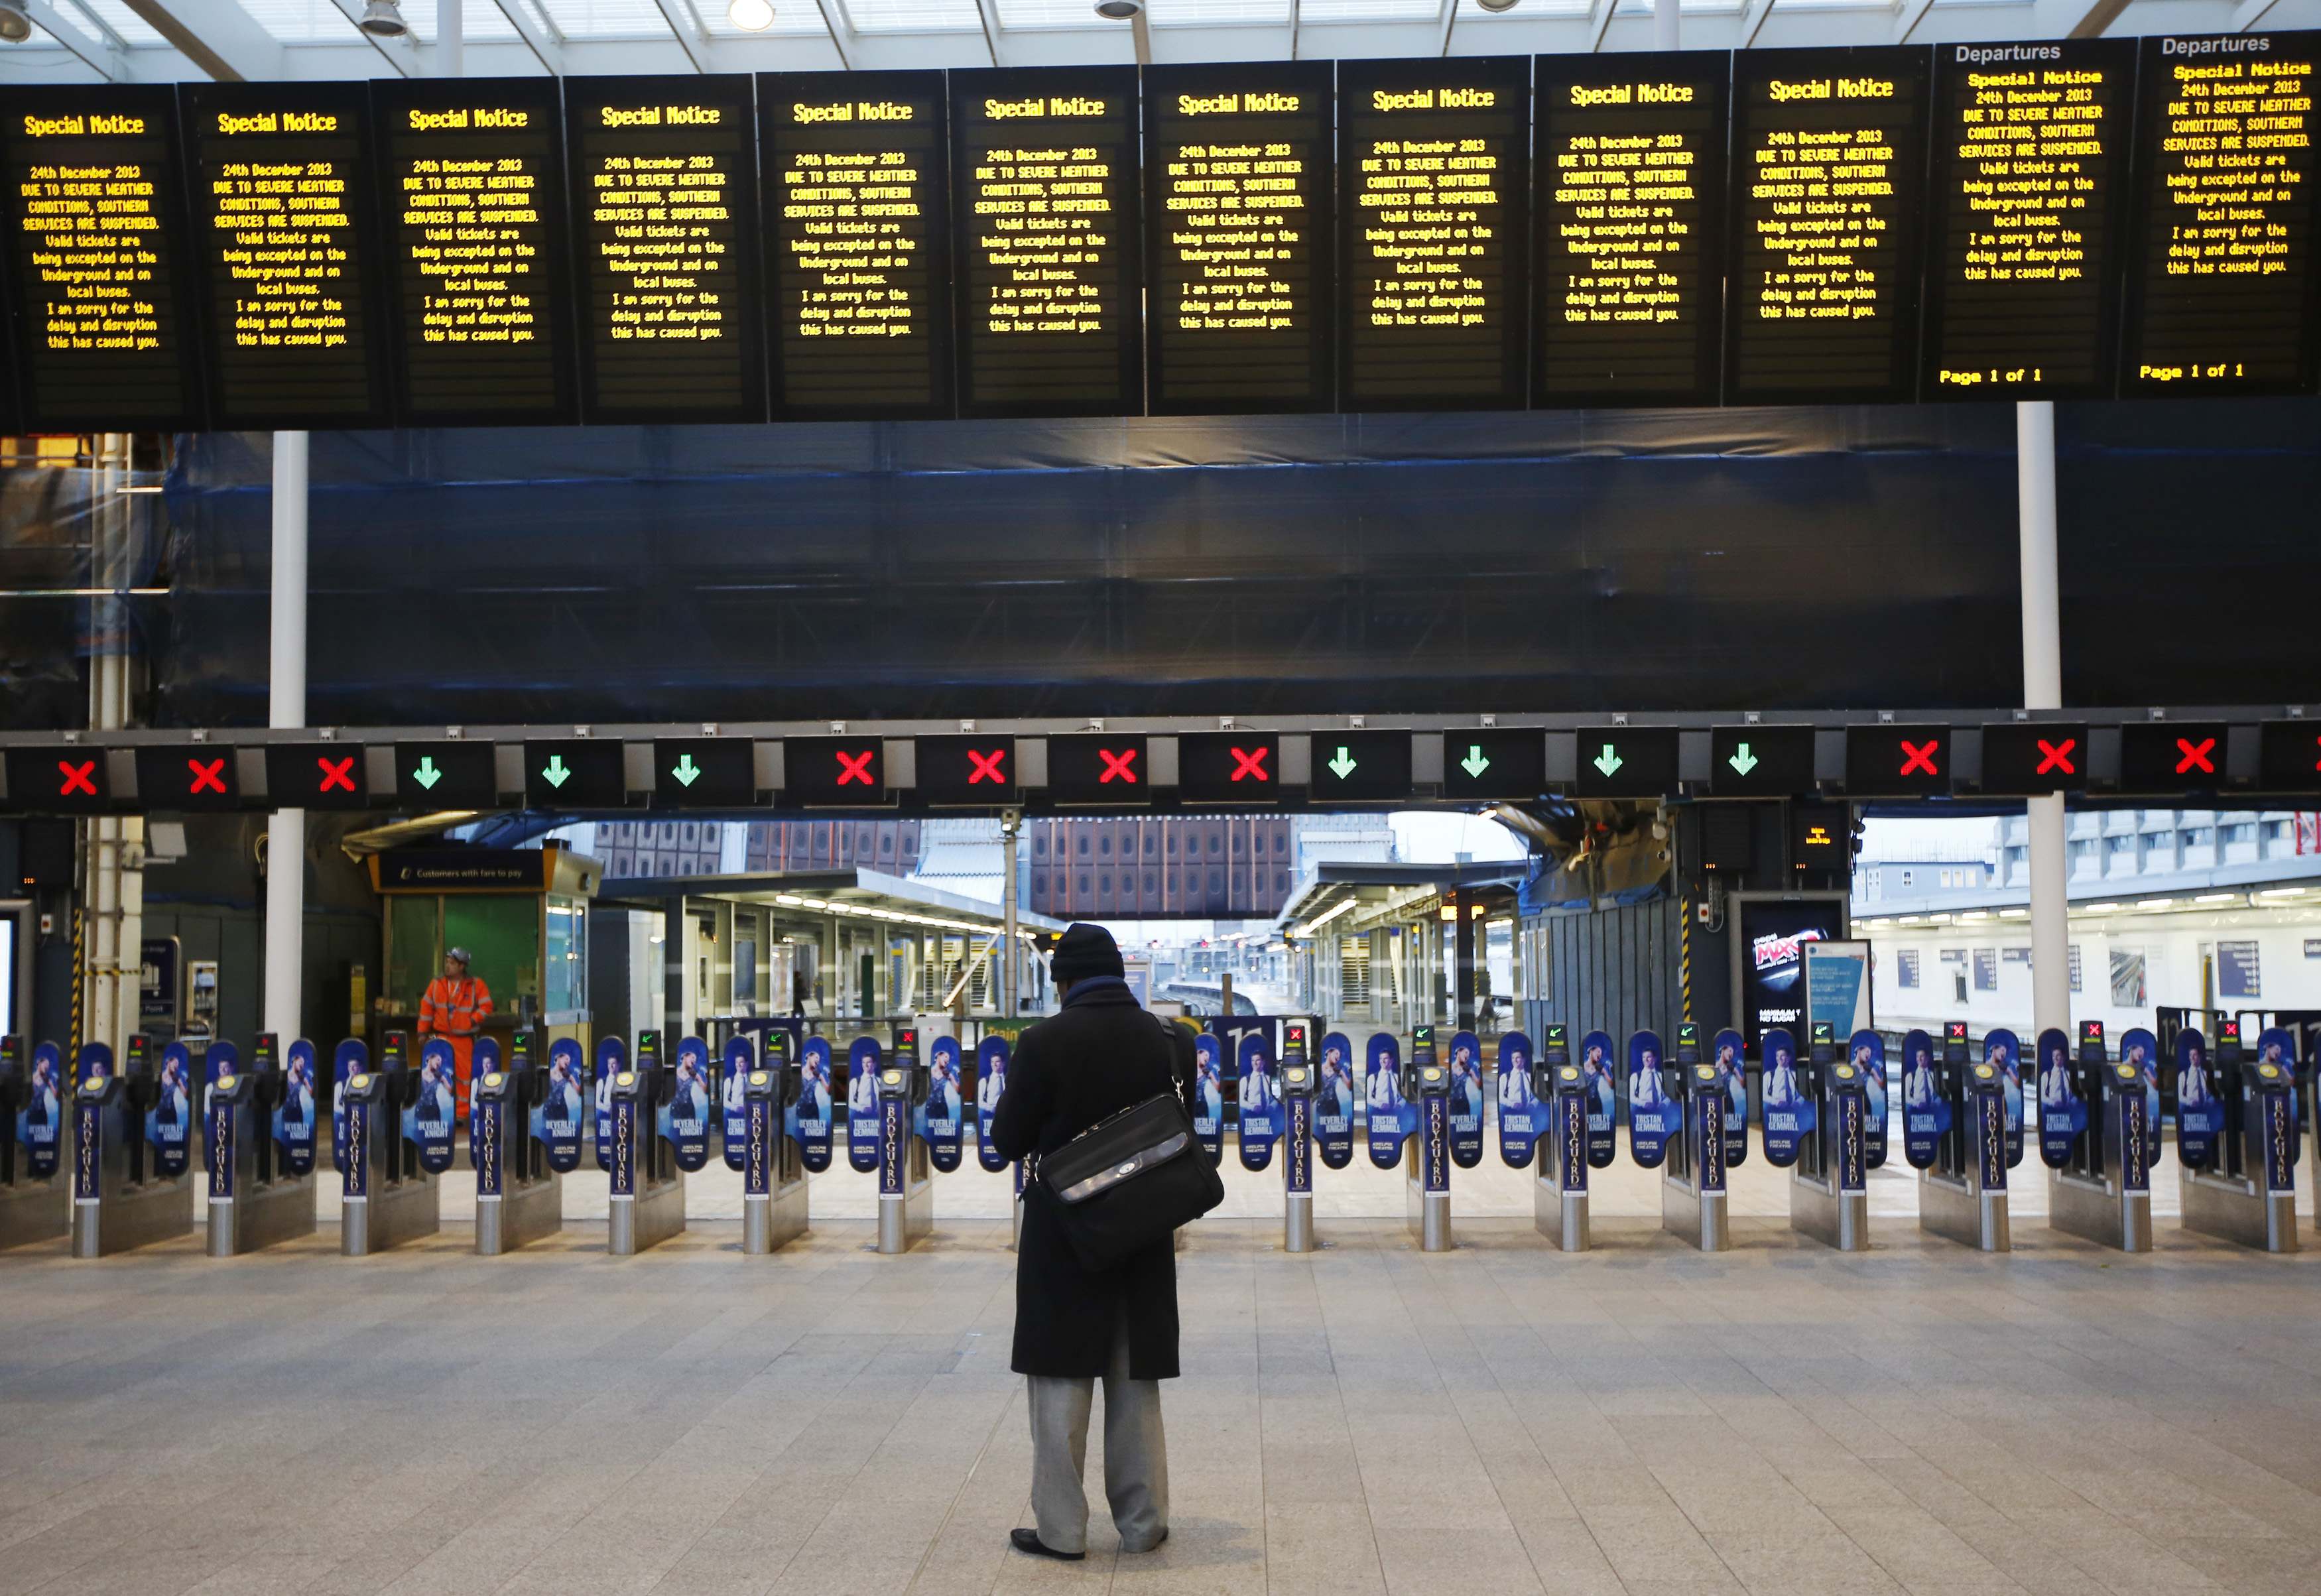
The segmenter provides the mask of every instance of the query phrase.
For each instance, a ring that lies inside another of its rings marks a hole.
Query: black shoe
[[[1011,1543],[1015,1550],[1032,1555],[1047,1557],[1065,1561],[1078,1561],[1085,1559],[1085,1552],[1065,1552],[1053,1549],[1042,1543],[1034,1528],[1019,1528],[1011,1530]]]

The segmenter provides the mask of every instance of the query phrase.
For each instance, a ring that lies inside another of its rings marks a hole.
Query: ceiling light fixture
[[[1122,22],[1133,20],[1143,11],[1143,0],[1097,0],[1094,8],[1096,14],[1107,21]]]
[[[12,0],[0,0],[0,41],[10,43],[23,42],[31,37],[32,31],[31,20],[22,6]]]
[[[1519,0],[1477,0],[1478,5],[1486,12],[1495,14],[1503,14],[1513,9]]]
[[[770,26],[775,19],[775,6],[767,0],[730,0],[727,14],[729,22],[738,28],[750,32],[762,32]]]
[[[408,24],[401,15],[396,0],[369,0],[358,25],[361,32],[377,38],[394,39],[405,37],[409,32]]]

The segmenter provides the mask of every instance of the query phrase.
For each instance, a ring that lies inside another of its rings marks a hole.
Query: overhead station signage
[[[919,738],[915,740],[916,793],[921,801],[932,807],[966,807],[1015,803],[1021,798],[1016,762],[1016,742],[1014,737],[964,735]]]
[[[64,744],[12,747],[4,754],[10,809],[69,814],[105,812],[112,805],[106,756],[103,750]]]
[[[212,425],[224,429],[357,428],[382,424],[388,417],[385,339],[376,306],[378,265],[371,191],[368,89],[361,84],[268,84],[227,82],[182,85],[179,98],[189,169],[195,259],[202,283]]]
[[[1540,797],[1546,790],[1545,737],[1538,729],[1481,729],[1443,732],[1443,797],[1466,801],[1521,801]]]
[[[1309,793],[1316,804],[1406,801],[1412,792],[1412,733],[1400,730],[1316,731],[1312,737]]]
[[[2141,249],[2131,268],[2128,343],[2121,391],[2128,394],[2310,391],[2316,362],[2316,69],[2321,67],[2321,32],[2144,38],[2139,110]]]
[[[1539,405],[1713,404],[1718,392],[1729,54],[1700,51],[1648,55],[1540,57],[1534,88],[1537,150],[1534,402]]]
[[[883,739],[873,737],[791,738],[784,742],[783,796],[794,803],[810,807],[882,806],[888,799]]]
[[[578,419],[569,283],[560,103],[555,82],[542,78],[485,80],[398,78],[373,82],[373,104],[383,157],[380,200],[391,266],[390,319],[396,336],[395,399],[398,417],[411,424],[558,423]]]
[[[523,792],[527,807],[537,809],[580,810],[625,807],[628,795],[623,746],[618,740],[571,738],[525,742]]]
[[[653,793],[656,803],[677,808],[747,808],[758,802],[754,742],[745,738],[656,739],[653,744]]]
[[[958,410],[970,416],[1140,413],[1143,410],[1141,351],[1137,72],[1133,68],[1045,68],[989,70],[961,83],[952,108]]]
[[[1277,802],[1279,785],[1279,750],[1277,734],[1228,731],[1185,734],[1179,739],[1179,793],[1188,803],[1269,804]]]
[[[753,422],[766,418],[757,275],[756,111],[749,76],[706,75],[688,77],[572,77],[562,80],[578,267],[583,413],[590,422]]]
[[[1520,407],[1525,398],[1530,63],[1523,58],[1449,58],[1420,60],[1346,60],[1339,65],[1342,408],[1351,411]]]
[[[2087,396],[2112,392],[2117,327],[2119,240],[2127,206],[2135,57],[2133,40],[2089,39],[2015,44],[1955,43],[1936,48],[1924,392],[1927,398],[1987,399]]]
[[[241,799],[234,752],[231,747],[149,747],[137,748],[134,758],[140,804],[148,810],[196,812],[232,811],[240,806]]]
[[[1061,807],[1145,806],[1151,803],[1152,783],[1147,739],[1142,736],[1095,734],[1051,737],[1047,740],[1048,791],[1051,801]]]
[[[948,103],[943,72],[913,71],[761,74],[758,91],[774,419],[871,419],[950,415],[951,409],[950,258],[947,193]]]
[[[1674,727],[1581,727],[1577,733],[1578,768],[1575,793],[1581,798],[1643,798],[1675,794],[1679,785],[1679,732]]]
[[[1146,327],[1151,410],[1156,414],[1327,411],[1334,405],[1333,67],[1325,62],[1157,67],[1145,70]]]
[[[1906,401],[1915,392],[1927,50],[1906,47],[1737,52],[1734,69],[1725,399],[1733,404]]]
[[[490,743],[449,739],[395,744],[396,797],[399,805],[432,810],[491,807],[499,801],[495,748]]]
[[[1846,731],[1846,789],[1853,796],[1929,797],[1948,795],[1952,789],[1952,734],[1947,725],[1904,725],[1884,724],[1849,727]]]
[[[2026,796],[2085,791],[2088,784],[2089,739],[2086,725],[2047,722],[2009,722],[1987,725],[1982,729],[1980,790],[1989,794]]]
[[[2159,793],[2216,792],[2226,784],[2227,726],[2220,722],[2147,721],[2126,724],[2121,728],[2117,789],[2124,793]]]
[[[1710,792],[1716,796],[1766,797],[1815,791],[1815,731],[1811,726],[1716,726],[1711,730]]]
[[[329,742],[296,742],[267,745],[264,755],[269,802],[275,807],[352,812],[370,808],[366,779],[364,750],[360,745]]]
[[[7,258],[15,294],[19,372],[24,424],[39,431],[93,428],[177,429],[198,424],[203,410],[188,343],[194,325],[175,95],[167,86],[12,86],[7,117],[0,124],[0,160],[5,164]]]

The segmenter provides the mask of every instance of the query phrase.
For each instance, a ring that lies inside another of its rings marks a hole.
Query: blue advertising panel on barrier
[[[1370,1158],[1376,1168],[1391,1169],[1400,1161],[1402,1144],[1413,1127],[1413,1108],[1405,1099],[1400,1077],[1401,1065],[1398,1039],[1388,1033],[1374,1033],[1368,1046],[1365,1062],[1365,1094],[1367,1105],[1367,1144]]]
[[[1243,1168],[1257,1172],[1269,1167],[1274,1146],[1282,1132],[1281,1104],[1270,1038],[1261,1031],[1243,1034],[1238,1050],[1238,1147]]]
[[[1668,1092],[1661,1067],[1663,1056],[1661,1040],[1656,1032],[1641,1030],[1632,1034],[1627,1044],[1628,1095],[1631,1155],[1637,1164],[1645,1168],[1657,1168],[1664,1159],[1667,1138],[1681,1130],[1682,1109],[1679,1098]]]
[[[173,1042],[163,1049],[154,1102],[145,1115],[145,1134],[155,1153],[155,1174],[163,1178],[175,1178],[185,1174],[190,1160],[193,1064],[190,1053],[183,1042]],[[90,1047],[83,1047],[83,1079],[86,1079]],[[113,1064],[110,1049],[101,1049],[108,1074]]]
[[[879,1168],[879,1111],[876,1080],[883,1052],[875,1038],[859,1038],[850,1046],[848,1056],[847,1109],[847,1151],[850,1166],[860,1173],[872,1173]]]
[[[722,1157],[728,1167],[737,1171],[746,1171],[751,1148],[751,1120],[746,1086],[748,1075],[757,1067],[755,1042],[749,1035],[738,1034],[729,1038],[721,1052],[720,1105]]]
[[[614,1133],[612,1089],[614,1076],[629,1067],[626,1043],[616,1036],[599,1040],[595,1052],[595,1072],[593,1080],[595,1153],[598,1169],[610,1173],[613,1168],[612,1154]]]
[[[2009,1168],[2022,1162],[2025,1145],[2025,1115],[2022,1048],[2016,1034],[2003,1028],[1986,1034],[1983,1062],[1991,1066],[1999,1075],[2006,1123],[2006,1163]]]
[[[936,1171],[947,1173],[957,1169],[960,1162],[963,1127],[962,1050],[956,1038],[938,1037],[928,1047],[930,1078],[928,1099],[920,1111],[922,1138],[927,1143],[931,1163]]]
[[[1849,1055],[1853,1064],[1862,1072],[1865,1084],[1863,1141],[1867,1168],[1882,1167],[1887,1156],[1889,1106],[1883,1038],[1874,1031],[1864,1029],[1854,1032],[1849,1042]]]
[[[1717,1031],[1713,1041],[1713,1061],[1726,1081],[1726,1104],[1723,1116],[1724,1164],[1727,1168],[1746,1163],[1748,1146],[1748,1093],[1742,1033],[1737,1029],[1727,1028]]]
[[[1348,1166],[1352,1158],[1355,1092],[1352,1044],[1343,1033],[1332,1031],[1321,1039],[1314,1115],[1315,1136],[1321,1162],[1327,1167],[1337,1170]]]
[[[52,1178],[59,1163],[63,1107],[62,1093],[62,1052],[55,1043],[42,1042],[32,1048],[25,1107],[17,1113],[14,1129],[17,1141],[27,1149],[27,1173],[34,1181]]]
[[[1499,1147],[1504,1163],[1521,1169],[1531,1165],[1538,1138],[1545,1129],[1544,1109],[1537,1096],[1531,1073],[1532,1051],[1528,1038],[1522,1031],[1510,1031],[1501,1036],[1497,1060],[1497,1092]]]
[[[698,1037],[680,1037],[674,1050],[674,1076],[668,1101],[656,1108],[657,1131],[670,1147],[678,1168],[689,1174],[705,1167],[708,1160],[711,1088],[709,1056],[706,1042]]]
[[[2069,1163],[2073,1145],[2088,1127],[2088,1105],[2076,1088],[2071,1065],[2070,1038],[2062,1029],[2051,1028],[2041,1032],[2037,1040],[2037,1082],[2039,1092],[2040,1152],[2043,1162],[2052,1168],[2062,1168]]]
[[[2158,1075],[2159,1047],[2156,1036],[2148,1029],[2139,1027],[2122,1031],[2119,1040],[2121,1062],[2134,1067],[2144,1083],[2143,1112],[2140,1119],[2144,1138],[2144,1161],[2147,1170],[2159,1155],[2162,1132],[2162,1117]],[[2264,1045],[2260,1038],[2260,1057]]]
[[[828,1170],[833,1160],[835,1138],[835,1099],[833,1080],[834,1065],[833,1050],[827,1039],[810,1036],[800,1047],[801,1078],[799,1100],[795,1110],[797,1138],[805,1168],[812,1174]]]
[[[283,1097],[272,1112],[272,1134],[281,1152],[284,1170],[293,1177],[309,1174],[314,1166],[317,1124],[315,1086],[316,1050],[308,1039],[293,1039],[286,1050]]]
[[[1587,1092],[1588,1165],[1597,1168],[1609,1167],[1616,1151],[1616,1111],[1618,1093],[1612,1039],[1606,1031],[1588,1031],[1582,1039],[1580,1066]]]
[[[1764,1031],[1761,1093],[1763,1144],[1768,1160],[1777,1167],[1789,1167],[1796,1162],[1803,1138],[1817,1128],[1817,1109],[1806,1096],[1798,1078],[1794,1038],[1786,1028],[1774,1027]]]
[[[1950,1129],[1952,1119],[1952,1105],[1943,1091],[1933,1056],[1933,1042],[1927,1031],[1914,1029],[1906,1034],[1902,1045],[1904,1158],[1911,1167],[1923,1170],[1934,1166],[1940,1138]]]
[[[1473,1168],[1479,1165],[1484,1152],[1484,1090],[1481,1076],[1482,1051],[1479,1038],[1472,1032],[1461,1029],[1452,1036],[1448,1063],[1451,1158],[1459,1168]]]
[[[1224,1120],[1222,1095],[1223,1052],[1218,1038],[1205,1032],[1195,1038],[1196,1060],[1196,1080],[1194,1120],[1195,1136],[1214,1165],[1222,1163]]]
[[[546,1072],[541,1100],[531,1111],[532,1134],[542,1143],[550,1168],[560,1174],[577,1169],[580,1159],[586,1096],[584,1056],[579,1042],[565,1038],[549,1045]]]
[[[456,1128],[456,1063],[450,1041],[432,1037],[422,1047],[416,1099],[402,1111],[403,1136],[417,1146],[420,1166],[430,1174],[441,1174],[451,1167]]]
[[[1005,1038],[987,1037],[978,1046],[977,1056],[977,1090],[978,1160],[985,1170],[996,1173],[1005,1168],[1008,1161],[991,1145],[992,1119],[1004,1089],[1011,1048]]]
[[[2210,1072],[2206,1038],[2199,1029],[2188,1028],[2179,1032],[2175,1043],[2177,1124],[2180,1163],[2196,1171],[2208,1167],[2215,1155],[2216,1137],[2225,1128],[2225,1109]]]
[[[369,1071],[369,1055],[367,1044],[359,1038],[342,1039],[335,1050],[332,1094],[332,1156],[334,1168],[341,1174],[346,1174],[347,1109],[347,1083],[354,1075]]]

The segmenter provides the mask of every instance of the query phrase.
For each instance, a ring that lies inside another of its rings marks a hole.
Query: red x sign
[[[2180,757],[2175,767],[2176,774],[2182,775],[2196,771],[2215,775],[2212,757],[2217,740],[2213,737],[2204,739],[2196,745],[2191,739],[2180,737],[2175,739]]]
[[[833,750],[840,768],[834,784],[841,786],[858,782],[863,785],[875,788],[878,784],[871,773],[870,766],[876,749],[866,749],[857,754],[851,754],[843,750]]]
[[[1100,748],[1097,750],[1105,766],[1098,777],[1098,784],[1110,784],[1116,779],[1126,784],[1136,784],[1138,778],[1133,766],[1137,750],[1133,748],[1118,750]]]
[[[319,776],[317,788],[318,793],[327,793],[334,791],[357,792],[353,773],[357,756],[349,755],[337,759],[318,756],[316,759]]]
[[[1230,752],[1234,761],[1234,767],[1229,779],[1237,784],[1246,779],[1263,784],[1270,780],[1265,766],[1265,761],[1270,748],[1261,745],[1254,748],[1231,748]]]
[[[1916,745],[1906,739],[1900,741],[1899,746],[1904,757],[1899,774],[1906,776],[1919,772],[1930,776],[1938,776],[1940,773],[1935,761],[1935,756],[1940,745],[1938,739],[1929,739],[1922,745]]]
[[[95,777],[96,764],[95,759],[77,763],[62,759],[57,763],[61,780],[59,796],[67,797],[80,793],[94,798],[98,796]]]
[[[189,773],[189,795],[214,793],[223,795],[228,792],[223,775],[227,757],[221,757],[206,761],[189,757],[187,762]]]
[[[2064,739],[2059,743],[2051,743],[2043,739],[2035,739],[2041,757],[2035,774],[2043,775],[2058,771],[2066,775],[2076,775],[2076,767],[2071,757],[2076,747],[2077,739]]]
[[[971,767],[967,780],[969,785],[987,781],[994,784],[1006,785],[1006,779],[1002,766],[1006,751],[1003,747],[986,753],[970,748],[967,750]]]

